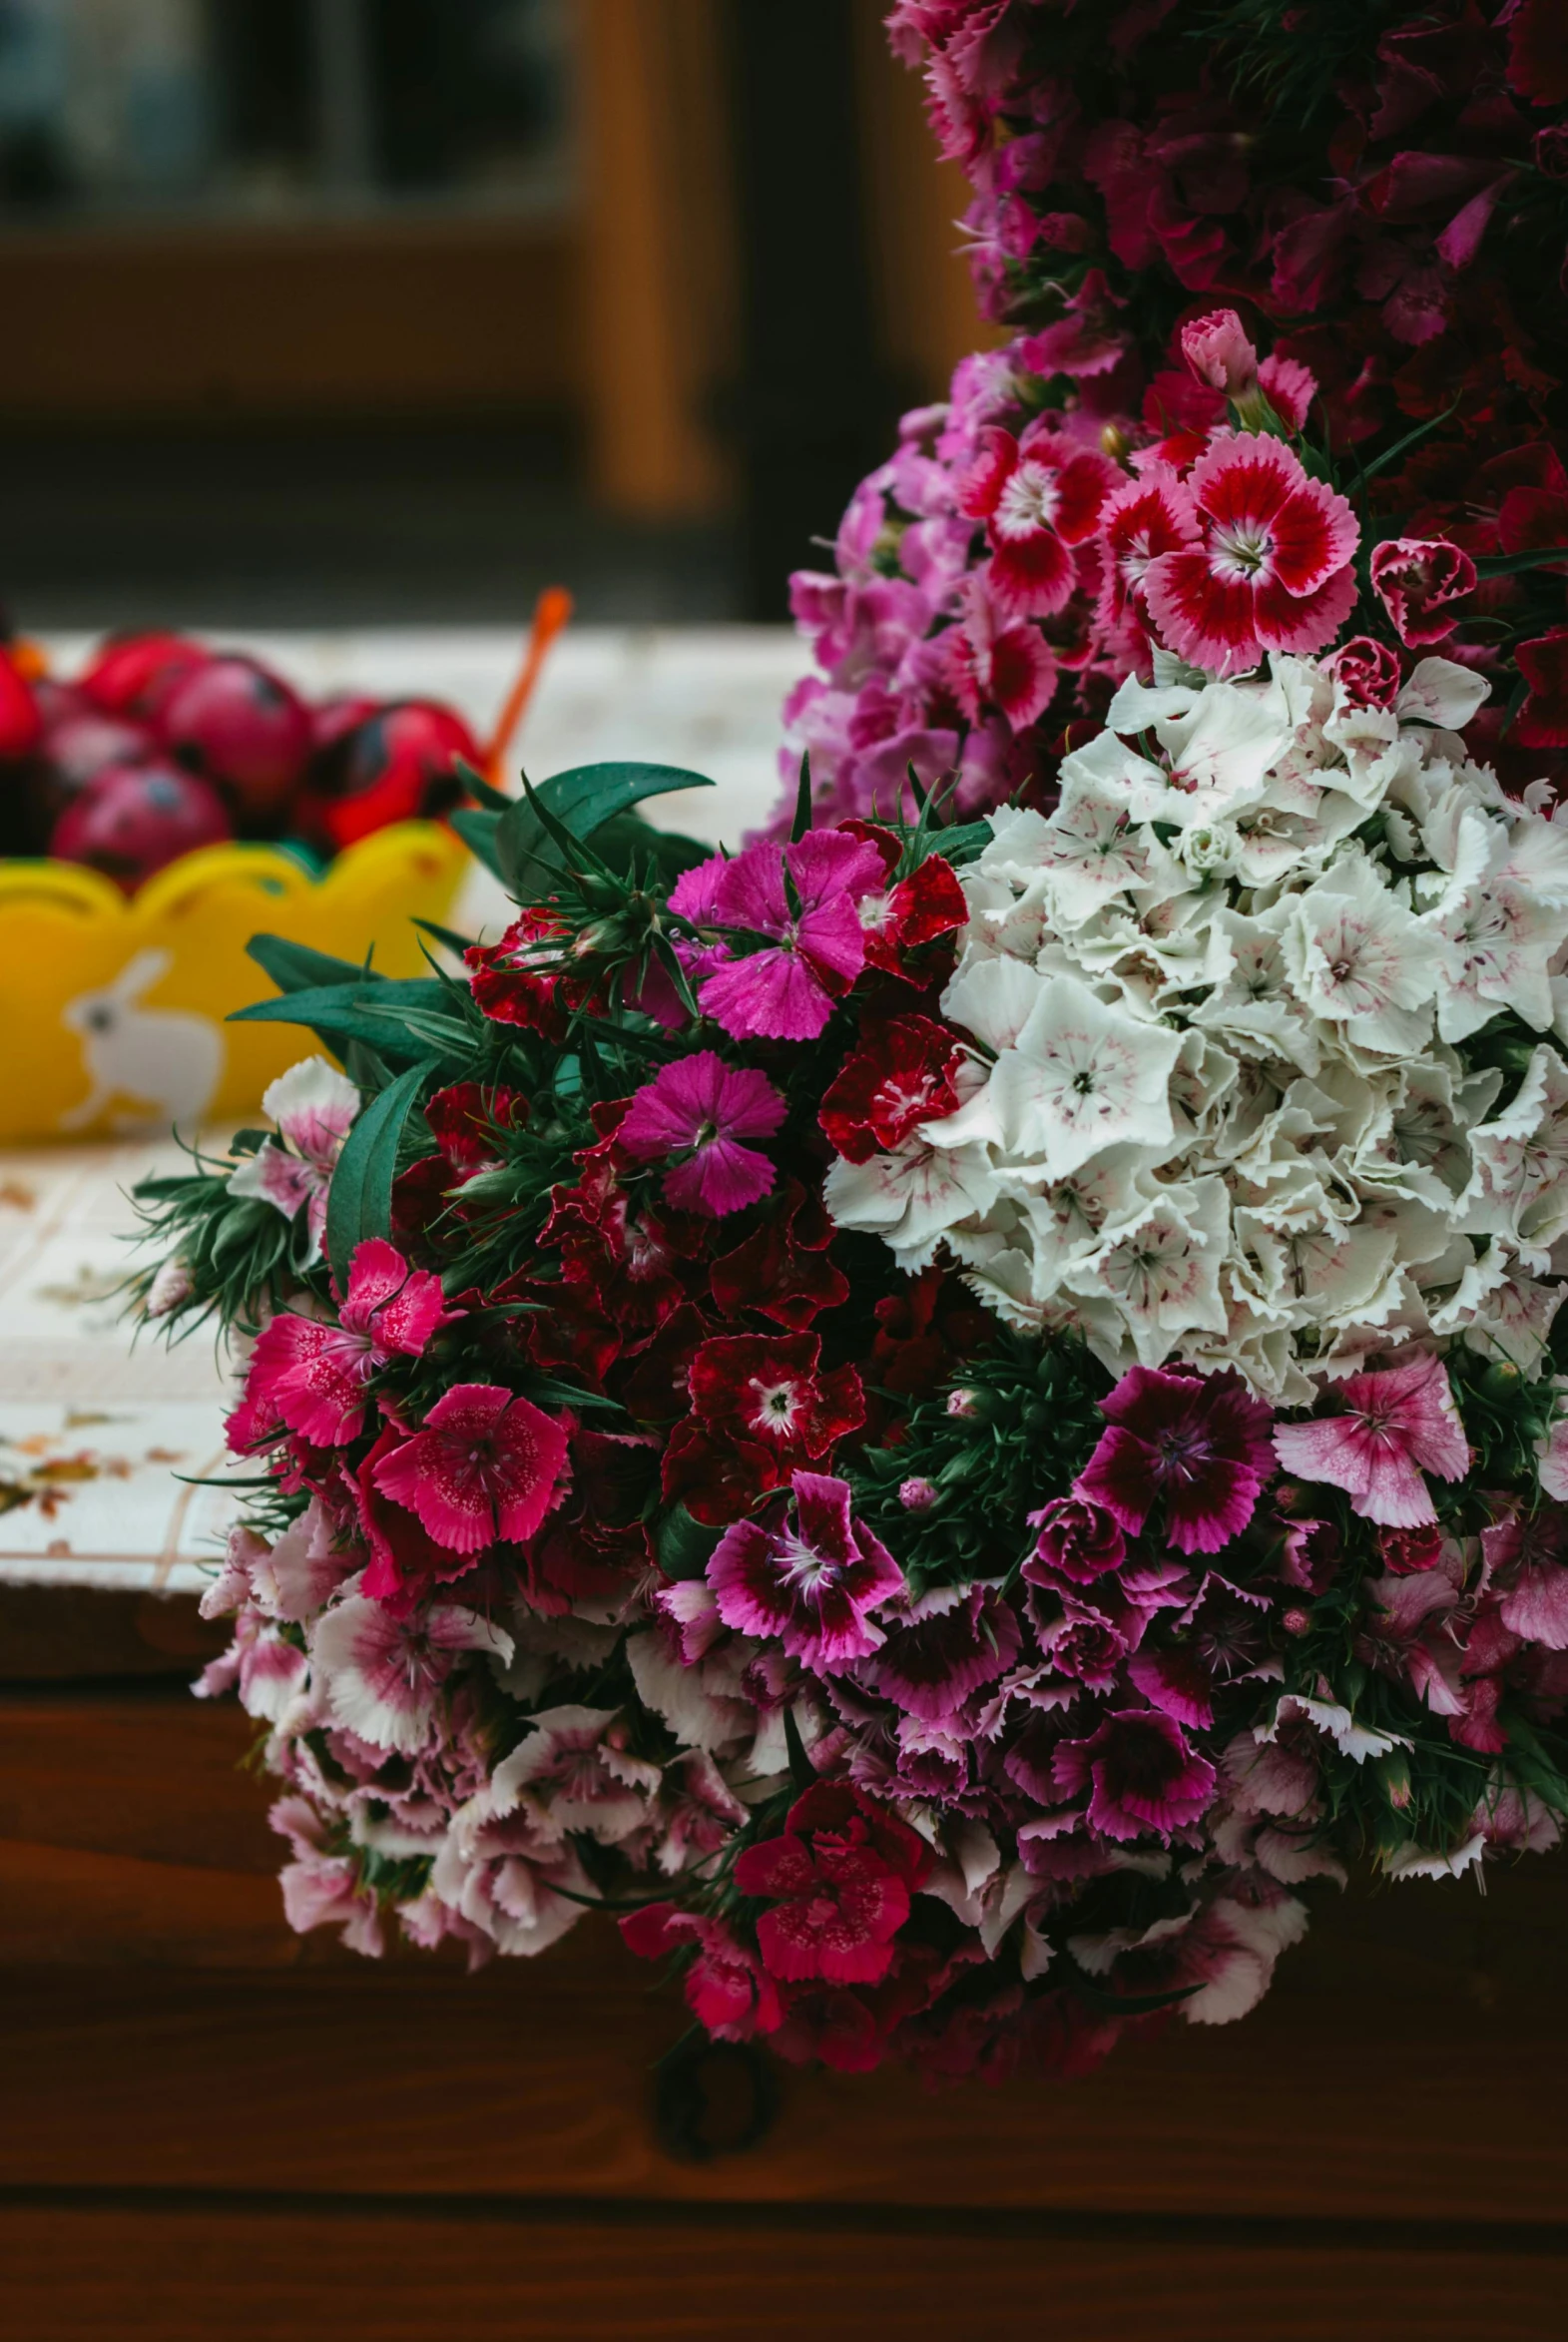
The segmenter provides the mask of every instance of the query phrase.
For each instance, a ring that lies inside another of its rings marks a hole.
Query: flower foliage
[[[1098,420],[1130,396],[1127,257],[1051,312],[1047,262],[1138,231],[1188,268],[1240,269],[1253,168],[1229,143],[1179,165],[1131,120],[1058,131],[1036,44],[1088,55],[1106,24],[1073,8],[908,0],[894,15],[988,204],[1023,204],[999,286],[1041,293],[1028,358],[974,361],[848,516],[837,578],[796,584],[830,674],[796,700],[815,755],[794,821],[734,855],[608,853],[592,803],[624,813],[639,783],[569,774],[528,801],[516,923],[454,977],[384,986],[299,968],[296,1010],[345,1060],[278,1087],[277,1130],[146,1198],[172,1256],[140,1290],[178,1326],[208,1310],[256,1335],[229,1435],[262,1485],[205,1601],[236,1633],[202,1688],[236,1691],[266,1729],[289,1917],[375,1954],[392,1933],[484,1958],[542,1951],[601,1903],[639,1954],[672,1962],[708,2031],[857,2071],[896,2055],[936,2077],[1084,2068],[1130,2028],[1240,2018],[1304,1928],[1315,1882],[1444,1875],[1559,1840],[1568,1795],[1568,1360],[1556,1322],[1568,1272],[1568,838],[1549,768],[1517,774],[1492,722],[1513,624],[1475,549],[1429,514],[1396,530],[1309,424],[1320,379],[1226,306],[1181,319],[1181,371],[1129,430]],[[1267,11],[1226,11],[1236,90],[1270,103]],[[1513,9],[1504,73],[1549,74],[1551,53]],[[1448,74],[1439,8],[1398,87]],[[1191,60],[1158,7],[1125,57]],[[1063,172],[1101,190],[1099,212],[1042,211]],[[1543,706],[1556,673],[1537,640],[1517,668]],[[1472,8],[1482,87],[1497,27]],[[1453,201],[1515,200],[1471,173]]]

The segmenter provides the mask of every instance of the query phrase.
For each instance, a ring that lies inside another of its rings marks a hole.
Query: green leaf
[[[709,1558],[720,1540],[721,1531],[697,1522],[683,1503],[678,1502],[672,1506],[658,1526],[655,1539],[660,1565],[671,1579],[691,1579],[703,1576]]]
[[[447,1005],[446,988],[438,978],[373,979],[367,983],[361,972],[353,982],[308,987],[232,1012],[229,1021],[278,1022],[304,1025],[341,1056],[340,1044],[357,1040],[403,1059],[427,1054],[427,1044],[399,1027],[401,1009],[439,1011]]]
[[[293,993],[344,983],[360,984],[381,980],[372,970],[283,937],[264,932],[254,935],[246,945],[247,952],[283,994]]]
[[[466,789],[481,808],[500,814],[508,810],[513,800],[504,793],[494,788],[468,760],[456,755],[452,760],[452,768],[461,779]]]
[[[494,811],[460,807],[448,816],[449,824],[476,859],[496,876],[501,877],[502,871],[497,849],[497,836],[502,816]]]
[[[783,1711],[784,1733],[790,1778],[795,1789],[802,1792],[810,1788],[818,1777],[805,1750],[794,1716],[792,1706],[786,1703]]]
[[[1495,577],[1515,574],[1550,565],[1568,566],[1568,547],[1547,547],[1506,555],[1476,557],[1474,563],[1478,577]]]
[[[628,876],[635,864],[646,870],[651,867],[657,881],[667,887],[685,871],[712,857],[712,847],[678,833],[653,828],[634,811],[607,820],[593,835],[593,852],[618,876]]]
[[[400,1139],[408,1115],[434,1068],[425,1060],[400,1075],[370,1103],[351,1128],[334,1171],[328,1192],[325,1235],[327,1256],[341,1289],[346,1289],[349,1261],[357,1244],[370,1238],[389,1235],[391,1202]]]
[[[520,899],[519,888],[526,885],[528,866],[539,857],[547,841],[550,817],[577,840],[586,842],[600,826],[647,798],[693,788],[712,788],[712,780],[686,769],[642,763],[605,763],[569,769],[550,778],[528,797],[510,803],[506,813],[498,817],[497,854],[501,876]]]
[[[790,833],[791,843],[798,842],[812,827],[811,783],[808,751],[802,753],[799,772],[796,803]]]

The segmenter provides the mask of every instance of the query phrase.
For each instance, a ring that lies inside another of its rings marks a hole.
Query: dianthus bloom
[[[400,1253],[382,1238],[361,1243],[350,1257],[348,1291],[334,1325],[284,1312],[273,1318],[258,1338],[248,1374],[245,1403],[231,1420],[231,1445],[243,1449],[259,1433],[280,1424],[320,1447],[342,1446],[357,1437],[365,1421],[370,1376],[394,1355],[417,1357],[446,1315],[439,1277],[412,1269]]]
[[[903,1573],[879,1539],[851,1517],[849,1485],[840,1478],[798,1470],[792,1475],[793,1519],[781,1502],[762,1518],[738,1521],[727,1530],[709,1561],[707,1575],[725,1624],[754,1636],[779,1635],[786,1652],[810,1669],[829,1672],[876,1649],[884,1638],[869,1613],[904,1589]]]
[[[392,1446],[374,1466],[375,1487],[414,1514],[435,1542],[457,1553],[472,1554],[498,1539],[522,1542],[534,1534],[550,1507],[567,1458],[568,1438],[559,1421],[502,1387],[459,1383],[449,1388],[428,1412],[422,1430]]]
[[[290,1220],[304,1209],[315,1253],[319,1251],[324,1229],[327,1194],[333,1169],[360,1105],[358,1086],[317,1054],[294,1064],[272,1082],[262,1095],[262,1109],[276,1125],[276,1135],[239,1165],[228,1181],[231,1193],[265,1199]]]
[[[1258,665],[1265,650],[1308,654],[1329,644],[1354,606],[1357,591],[1351,561],[1360,535],[1347,500],[1307,474],[1294,452],[1277,438],[1217,432],[1185,481],[1200,531],[1200,544],[1156,557],[1145,580],[1149,608],[1165,642],[1180,655],[1221,674],[1235,674]]]
[[[708,1217],[722,1217],[759,1200],[773,1188],[776,1172],[767,1157],[740,1142],[775,1135],[785,1116],[784,1102],[767,1076],[752,1068],[731,1066],[710,1050],[670,1062],[636,1094],[616,1133],[623,1147],[639,1160],[670,1159],[674,1165],[664,1178],[664,1194],[674,1206]]]
[[[699,997],[703,1011],[735,1038],[809,1039],[822,1031],[835,1000],[845,994],[865,963],[866,947],[856,902],[883,883],[884,865],[876,846],[835,831],[813,832],[784,848],[770,840],[751,847],[729,862],[722,855],[684,875],[670,894],[671,909],[699,925],[726,931],[732,951],[700,978]]]
[[[1464,1476],[1470,1455],[1443,1365],[1436,1357],[1421,1354],[1403,1366],[1349,1377],[1336,1389],[1343,1413],[1275,1429],[1274,1444],[1280,1463],[1290,1472],[1347,1490],[1354,1511],[1372,1521],[1395,1528],[1416,1528],[1436,1518],[1430,1492],[1422,1476],[1423,1469],[1449,1481]]]
[[[1454,634],[1459,614],[1449,606],[1474,590],[1478,576],[1470,556],[1446,540],[1387,539],[1372,549],[1369,564],[1370,581],[1402,644],[1411,648],[1430,646]]]
[[[1249,1522],[1272,1462],[1267,1434],[1272,1411],[1250,1395],[1240,1377],[1229,1372],[1205,1378],[1138,1367],[1133,1367],[1100,1406],[1111,1424],[1075,1484],[1075,1494],[1104,1509],[1128,1532],[1141,1531],[1157,1502],[1163,1502],[1165,1535],[1182,1552],[1216,1552],[1228,1544]]]
[[[757,1938],[765,1967],[773,1977],[789,1982],[819,1979],[828,1984],[875,1984],[886,1975],[893,1959],[893,1939],[908,1916],[910,1892],[924,1882],[932,1864],[930,1850],[911,1828],[847,1784],[816,1783],[797,1800],[785,1819],[784,1835],[747,1848],[735,1862],[735,1882],[743,1894],[767,1899],[770,1905],[757,1922]]]

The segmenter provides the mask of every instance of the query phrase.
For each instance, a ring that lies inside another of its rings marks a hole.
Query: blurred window
[[[0,227],[143,214],[273,216],[384,207],[559,212],[571,201],[566,0],[0,0]]]

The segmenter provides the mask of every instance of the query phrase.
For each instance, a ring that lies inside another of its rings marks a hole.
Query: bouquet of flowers
[[[966,821],[956,755],[837,820],[815,821],[809,768],[787,833],[716,855],[639,822],[636,804],[695,777],[652,767],[584,768],[459,819],[514,891],[517,920],[456,970],[398,983],[261,938],[254,949],[283,995],[251,1013],[303,1022],[329,1047],[275,1086],[270,1128],[143,1195],[166,1258],[141,1281],[148,1312],[176,1331],[217,1315],[248,1354],[230,1442],[256,1474],[206,1610],[237,1623],[203,1690],[233,1687],[263,1728],[289,1918],[375,1954],[390,1931],[488,1956],[538,1952],[601,1907],[637,1953],[672,1962],[708,2032],[856,2070],[897,2055],[938,2076],[1086,2066],[1130,2025],[1227,2022],[1254,2006],[1322,1880],[1448,1876],[1557,1840],[1568,1803],[1568,1377],[1556,1321],[1568,1259],[1568,831],[1547,785],[1508,794],[1472,737],[1492,686],[1447,605],[1460,554],[1444,539],[1379,541],[1306,424],[1316,388],[1298,365],[1264,368],[1232,312],[1190,325],[1193,378],[1221,384],[1221,419],[1133,455],[1064,440],[1057,418],[976,426],[955,503],[990,528],[997,616],[953,650],[950,677],[1028,673],[1051,654],[1032,612],[1090,567],[1126,676],[1023,803]]]

